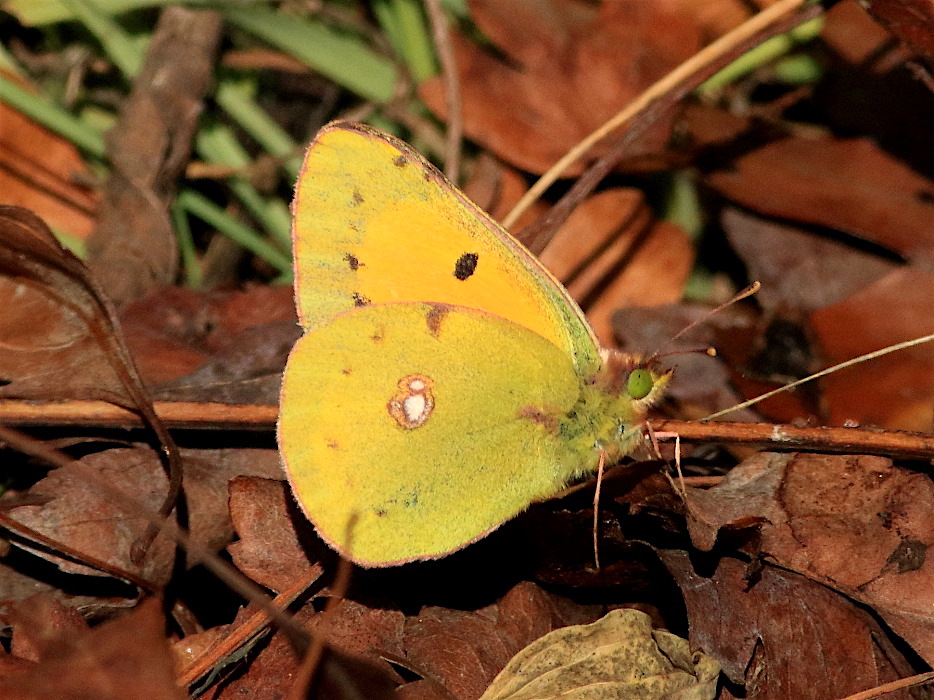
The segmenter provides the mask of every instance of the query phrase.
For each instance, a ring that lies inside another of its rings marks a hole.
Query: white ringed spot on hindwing
[[[397,383],[397,390],[389,400],[387,404],[387,410],[392,419],[403,429],[412,430],[423,426],[429,419],[433,411],[435,403],[434,396],[434,381],[426,375],[416,373],[403,376]]]

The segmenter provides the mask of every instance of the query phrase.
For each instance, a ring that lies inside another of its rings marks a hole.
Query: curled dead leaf
[[[765,560],[801,574],[870,607],[927,662],[934,660],[934,562],[927,562],[926,553],[934,542],[932,535],[934,519],[934,486],[928,476],[895,466],[890,459],[866,455],[839,455],[758,453],[732,470],[715,488],[687,490],[688,529],[694,545],[705,552],[712,549],[719,535],[726,531],[757,527],[760,535],[759,553]]]
[[[687,641],[665,631],[653,630],[649,616],[636,610],[624,609],[613,611],[592,624],[571,626],[555,630],[529,645],[515,656],[484,693],[481,700],[518,700],[528,698],[572,697],[577,698],[676,698],[680,700],[713,699],[716,694],[719,664],[714,658],[700,652],[692,652]]]

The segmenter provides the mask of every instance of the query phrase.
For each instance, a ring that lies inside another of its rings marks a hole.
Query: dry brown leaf
[[[333,601],[334,606],[328,613],[329,617],[318,615],[311,619],[308,626],[312,633],[326,633],[329,646],[351,657],[359,658],[382,669],[387,678],[392,678],[399,682],[403,681],[386,659],[400,660],[405,658],[404,630],[405,626],[405,616],[401,611],[365,605],[352,600]]]
[[[87,619],[97,619],[101,617],[110,617],[117,611],[121,611],[135,606],[137,601],[133,597],[121,598],[115,595],[100,595],[99,591],[89,590],[81,596],[63,587],[55,577],[48,577],[43,567],[34,567],[15,554],[4,556],[4,563],[0,564],[0,624],[8,627],[11,623],[9,615],[15,604],[37,594],[56,600],[67,607],[80,610]]]
[[[291,586],[312,566],[318,566],[311,557],[316,553],[310,546],[315,541],[306,536],[301,543],[295,529],[295,522],[289,514],[290,508],[294,516],[303,520],[303,516],[296,512],[293,499],[285,483],[279,480],[244,477],[233,478],[229,484],[230,495],[229,504],[231,517],[239,539],[228,547],[233,562],[242,573],[271,590],[281,592]]]
[[[221,685],[211,697],[217,700],[241,700],[245,697],[262,698],[285,698],[295,684],[301,660],[296,654],[293,644],[285,634],[277,631],[267,643],[263,643],[244,669]],[[312,688],[307,694],[299,696],[311,700],[358,700],[363,697],[372,700],[391,700],[396,697],[393,692],[396,682],[385,669],[385,664],[377,665],[356,655],[350,655],[327,649],[315,670]],[[294,615],[296,623],[308,627],[314,618],[321,616],[312,606],[306,606]]]
[[[146,530],[149,523],[68,468],[52,470],[26,493],[40,505],[20,505],[8,509],[10,517],[76,552],[106,563],[115,569],[145,580],[157,588],[169,580],[174,559],[174,543],[165,535],[161,535],[141,565],[134,564],[130,557],[131,546]],[[231,541],[232,529],[227,509],[226,482],[235,475],[281,473],[275,450],[227,450],[184,450],[183,455],[186,466],[184,485],[190,517],[189,528],[192,539],[202,547],[217,551]],[[84,457],[81,462],[113,486],[151,511],[156,509],[165,490],[166,478],[156,454],[150,448],[113,448]],[[54,552],[36,550],[19,541],[20,546],[48,559],[67,572],[88,575],[103,575],[97,570],[56,556]]]
[[[616,344],[611,321],[612,315],[620,308],[635,306],[655,306],[680,300],[694,261],[694,249],[683,230],[668,222],[654,222],[641,194],[635,190],[610,189],[591,197],[575,210],[540,256],[541,262],[566,285],[572,296],[584,307],[591,325],[603,345],[610,348]]]
[[[183,401],[199,401],[234,404],[275,405],[279,399],[282,371],[289,353],[301,334],[301,328],[294,322],[278,321],[251,327],[230,337],[225,347],[213,353],[211,357],[195,371],[156,387],[153,394],[160,400]]]
[[[911,668],[870,614],[846,598],[802,577],[767,565],[758,573],[750,572],[748,563],[725,557],[715,563],[715,570],[699,574],[687,552],[672,550],[658,552],[683,592],[688,616],[691,643],[717,658],[730,681],[744,686],[747,700],[799,698],[840,698],[911,674]],[[912,697],[909,691],[901,691],[892,697],[907,700]]]
[[[845,361],[861,354],[934,332],[934,273],[908,267],[897,269],[863,290],[832,306],[816,311],[810,319],[815,335],[829,364]],[[831,424],[857,423],[902,430],[931,431],[934,427],[934,352],[929,345],[920,345],[837,372],[821,380],[824,400]]]
[[[664,221],[658,221],[650,228],[643,240],[637,243],[631,258],[621,272],[600,292],[594,301],[586,305],[588,317],[598,336],[609,346],[616,346],[612,322],[613,314],[620,308],[640,306],[654,307],[681,299],[684,289],[693,266],[695,252],[683,230],[677,225]]]
[[[123,355],[118,336],[108,311],[108,302],[100,293],[82,262],[59,244],[43,221],[26,209],[0,206],[0,336],[4,341],[0,346],[0,396],[11,398],[46,399],[89,398],[109,400],[125,406],[134,405],[124,375],[128,358]]]
[[[157,386],[156,395],[163,400],[272,404],[278,402],[278,387],[287,354],[298,334],[291,289],[287,287],[257,287],[241,292],[197,292],[176,287],[167,287],[121,309],[121,318],[128,344],[146,381]]]
[[[800,315],[834,304],[866,287],[898,267],[896,263],[832,240],[783,224],[753,216],[735,208],[728,208],[723,214],[722,221],[732,247],[746,265],[750,278],[760,281],[763,286],[755,298],[767,311]]]
[[[930,226],[934,188],[930,181],[890,156],[868,139],[786,138],[762,147],[737,160],[729,171],[718,171],[709,176],[709,182],[726,196],[758,212],[795,221],[829,227],[871,241],[896,252],[908,259],[930,264],[934,259],[934,228]]]
[[[640,190],[616,188],[603,191],[587,199],[577,207],[539,256],[539,260],[566,286],[576,300],[580,300],[592,292],[599,282],[618,265],[650,223],[652,214]]]
[[[884,26],[897,37],[903,41],[926,61],[929,71],[934,64],[934,5],[928,0],[876,0],[866,4],[867,10]]]
[[[598,8],[579,0],[526,1],[506,3],[471,0],[471,16],[484,34],[508,57],[503,61],[457,34],[453,38],[463,102],[462,114],[466,134],[506,161],[531,172],[542,173],[576,143],[627,104],[633,97],[700,49],[700,31],[693,21],[668,0],[647,3],[636,0],[603,1]],[[446,116],[444,88],[440,78],[433,78],[420,86],[420,94],[432,110]],[[643,152],[653,153],[665,145],[670,124],[663,124],[645,137]],[[578,175],[583,168],[579,165],[565,174]]]
[[[74,145],[4,103],[0,103],[0,190],[3,194],[3,203],[29,209],[48,222],[51,227],[82,240],[90,236],[98,203],[98,195],[86,185],[79,184],[81,180],[88,182],[92,177]]]
[[[688,528],[694,545],[709,552],[721,531],[758,527],[761,534],[761,554],[768,560],[835,589],[872,608],[927,662],[934,660],[934,562],[926,561],[926,551],[934,541],[934,485],[927,476],[899,468],[883,457],[758,453],[729,472],[720,484],[707,491],[688,489]]]
[[[50,641],[56,637],[70,637],[87,631],[88,625],[83,618],[75,609],[67,607],[50,595],[37,594],[21,601],[14,608],[11,618],[17,632],[12,639],[10,650],[14,656],[34,662],[38,662],[47,649]]]
[[[821,39],[847,61],[856,64],[870,60],[891,37],[889,33],[869,16],[864,8],[857,2],[841,2],[836,4],[826,13],[821,33]]]
[[[528,183],[522,174],[517,170],[497,159],[487,151],[482,151],[475,160],[469,177],[462,189],[469,199],[475,203],[497,221],[502,221],[528,190]],[[512,232],[517,232],[547,212],[548,206],[543,200],[537,199],[512,227]]]
[[[173,662],[164,632],[164,620],[157,599],[144,602],[133,612],[119,619],[105,623],[94,629],[81,631],[73,628],[57,631],[49,628],[48,621],[37,616],[41,612],[27,606],[22,609],[18,625],[14,627],[14,639],[19,630],[36,638],[35,629],[45,629],[38,654],[39,660],[30,670],[13,675],[0,676],[0,695],[6,700],[84,700],[92,697],[98,700],[183,700],[188,696],[175,685]]]
[[[598,617],[593,608],[570,609],[558,596],[551,596],[532,584],[525,582],[514,587],[497,604],[472,612],[436,607],[425,607],[417,617],[406,619],[404,640],[407,660],[415,672],[446,690],[450,697],[460,700],[473,700],[479,698],[494,677],[521,648],[559,626],[589,622]]]

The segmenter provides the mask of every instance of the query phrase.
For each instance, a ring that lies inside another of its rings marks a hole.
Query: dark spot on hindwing
[[[455,264],[454,275],[458,280],[464,281],[473,275],[477,267],[479,257],[477,253],[463,253],[458,259]]]
[[[354,205],[359,205],[365,202],[365,200],[362,194],[358,188],[354,188],[352,195],[352,201]]]
[[[558,422],[555,416],[546,413],[540,408],[532,406],[524,406],[518,413],[518,417],[522,419],[528,420],[541,426],[549,433],[554,434],[558,434]]]
[[[404,510],[418,507],[419,503],[419,491],[420,485],[415,485],[412,490],[400,492],[397,496],[386,500],[380,505],[375,507],[370,511],[378,518],[388,517],[394,514],[397,518],[400,514],[404,515]]]
[[[407,161],[405,157],[401,154],[393,158],[393,165],[399,168],[403,168],[407,165]]]
[[[429,331],[433,336],[437,336],[439,334],[443,321],[449,310],[447,306],[439,305],[432,305],[426,316],[426,323]]]
[[[371,300],[366,297],[358,292],[354,292],[352,295],[354,306],[359,307],[365,306],[370,304]]]
[[[343,258],[348,265],[351,271],[355,271],[359,269],[363,265],[358,258],[354,255],[350,253],[346,253]]]

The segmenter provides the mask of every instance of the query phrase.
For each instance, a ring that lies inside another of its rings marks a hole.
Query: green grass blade
[[[317,20],[299,17],[262,7],[236,7],[228,5],[222,8],[226,19],[244,31],[260,37],[273,46],[289,54],[347,89],[368,100],[384,103],[392,97],[397,77],[395,67],[390,60],[371,50],[359,36],[337,30]]]
[[[75,12],[62,0],[4,0],[2,5],[3,10],[13,15],[23,24],[27,26],[39,26],[76,20]],[[98,12],[111,16],[137,9],[154,6],[178,4],[177,0],[94,0],[94,5]],[[201,3],[187,1],[187,5],[196,5]]]
[[[68,140],[94,157],[105,158],[105,145],[103,135],[46,98],[30,92],[1,76],[0,77],[0,100]]]
[[[215,97],[216,102],[251,136],[273,157],[284,159],[283,168],[292,180],[297,179],[301,164],[301,156],[299,147],[286,132],[261,109],[241,85],[231,80],[223,80],[218,86]]]
[[[415,81],[422,82],[435,74],[437,70],[433,44],[422,6],[421,0],[379,0],[372,5],[373,11],[398,55],[402,57]]]
[[[101,12],[95,4],[86,0],[59,0],[65,7],[73,12],[75,19],[94,35],[110,59],[128,81],[137,75],[142,67],[145,52],[138,42],[132,39],[119,24],[115,22],[105,13]]]
[[[773,37],[752,49],[714,75],[698,87],[696,92],[702,96],[715,94],[725,86],[761,67],[789,53],[798,45],[812,40],[818,36],[823,26],[823,17],[818,17],[797,27],[782,35]]]
[[[228,179],[228,184],[233,192],[249,211],[273,237],[285,251],[291,248],[291,238],[290,234],[291,218],[287,206],[281,200],[274,198],[264,198],[245,177],[235,176]],[[223,125],[215,124],[203,128],[197,135],[195,144],[197,152],[205,161],[226,166],[237,170],[247,168],[251,163],[251,159],[229,129]]]
[[[186,190],[179,193],[176,201],[184,210],[209,224],[228,237],[259,257],[281,273],[286,273],[291,270],[291,259],[250,228],[228,214],[216,204],[196,191]]]
[[[174,232],[175,230],[186,285],[191,288],[200,289],[203,281],[203,275],[187,214],[184,208],[175,200],[170,207],[170,215]]]

